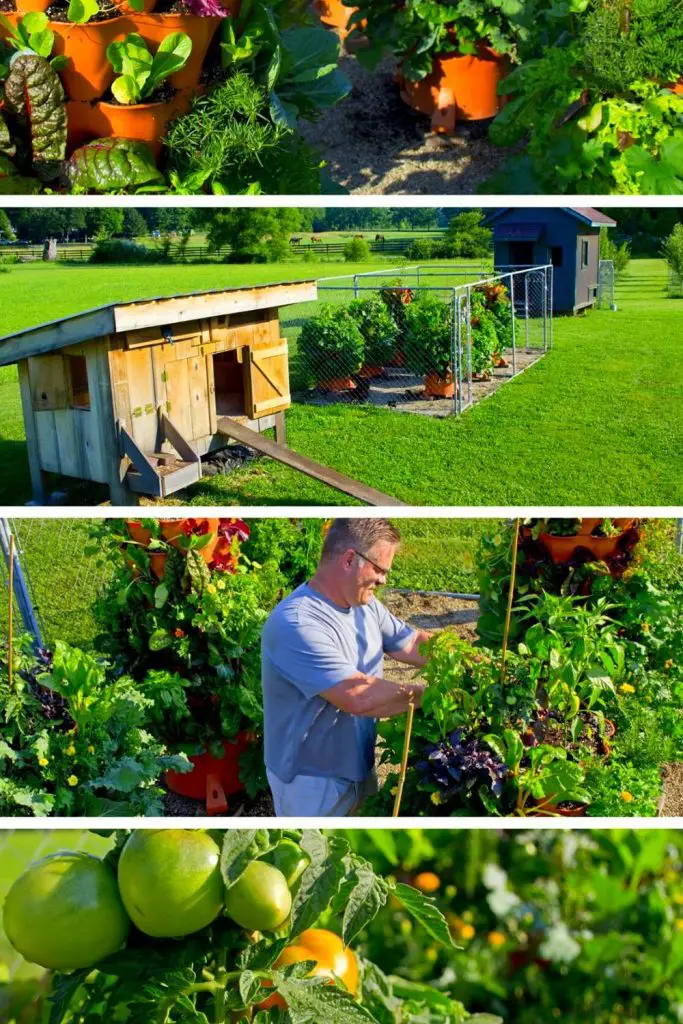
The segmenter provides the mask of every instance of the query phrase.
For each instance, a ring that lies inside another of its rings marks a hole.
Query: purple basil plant
[[[220,0],[185,0],[186,6],[190,9],[193,14],[206,17],[215,16],[224,17],[228,13]]]
[[[446,798],[462,794],[466,795],[474,790],[484,786],[496,797],[500,797],[508,770],[504,762],[485,744],[475,738],[463,740],[463,730],[457,729],[438,744],[425,746],[426,759],[416,764],[424,782],[435,783]]]

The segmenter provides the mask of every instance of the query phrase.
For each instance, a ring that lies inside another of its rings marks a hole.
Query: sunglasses
[[[389,574],[391,570],[382,567],[370,559],[364,554],[360,552],[355,549],[352,549],[356,555],[372,566],[378,573],[388,579]]]

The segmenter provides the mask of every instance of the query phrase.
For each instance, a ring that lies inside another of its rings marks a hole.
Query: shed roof
[[[606,214],[594,208],[565,208],[560,208],[563,212],[576,219],[588,226],[595,227],[607,226],[608,227],[616,227],[617,222]],[[489,222],[495,221],[512,210],[519,209],[516,207],[511,208],[499,208],[490,212],[484,219]],[[542,217],[543,212],[543,208],[534,208],[533,211],[525,208],[524,213],[533,213],[534,217]]]
[[[221,289],[107,304],[7,335],[0,338],[0,366],[11,364],[21,359],[60,350],[67,346],[90,341],[108,335],[151,327],[177,324],[205,318],[273,308],[316,300],[318,287],[314,280],[308,280],[228,289]]]

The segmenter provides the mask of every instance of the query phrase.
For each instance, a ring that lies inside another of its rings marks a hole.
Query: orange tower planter
[[[482,46],[479,54],[475,56],[463,56],[456,54],[435,56],[432,73],[419,82],[408,81],[399,71],[398,77],[402,99],[414,109],[432,118],[432,131],[444,134],[453,133],[458,120],[484,120],[494,117],[500,109],[500,98],[497,91],[499,83],[505,75],[506,59],[489,48]]]

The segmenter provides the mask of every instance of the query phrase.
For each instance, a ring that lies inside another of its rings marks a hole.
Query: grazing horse
[[[384,243],[386,241],[385,236],[380,234],[376,234],[375,238],[375,242],[380,242]]]

